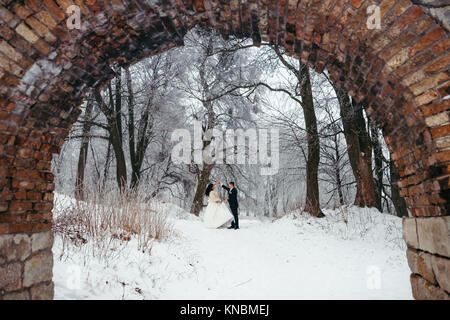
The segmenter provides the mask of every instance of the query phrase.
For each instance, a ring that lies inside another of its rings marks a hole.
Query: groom
[[[234,182],[229,182],[228,187],[224,185],[222,185],[222,189],[223,187],[228,193],[228,200],[225,200],[225,202],[228,202],[232,213],[234,217],[234,220],[231,225],[228,229],[232,229],[234,228],[235,230],[239,229],[238,210],[238,208],[237,191],[235,187]],[[221,184],[219,180],[216,184]]]

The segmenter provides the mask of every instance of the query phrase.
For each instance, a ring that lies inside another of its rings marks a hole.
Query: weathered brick
[[[401,33],[405,31],[409,26],[416,22],[416,20],[422,16],[423,12],[423,10],[418,6],[414,6],[392,27],[389,33],[390,36],[394,38],[398,37]]]
[[[432,62],[426,66],[425,70],[426,72],[430,73],[442,70],[446,68],[450,65],[450,53],[448,54],[443,56]]]
[[[431,90],[419,96],[415,99],[416,102],[419,106],[427,104],[433,101],[434,100],[439,98],[439,96],[438,92],[434,90]]]
[[[39,211],[51,211],[53,208],[53,203],[51,202],[39,202],[34,205],[34,210]]]
[[[39,39],[39,37],[30,29],[23,23],[22,23],[15,29],[17,33],[21,35],[24,39],[33,44],[37,42]]]
[[[432,26],[436,24],[435,23],[434,19],[428,16],[426,16],[418,22],[415,28],[415,33],[419,35],[421,34]]]
[[[449,124],[450,120],[449,113],[447,112],[443,112],[426,118],[425,121],[426,122],[428,126],[433,127]]]
[[[27,24],[31,26],[32,29],[42,38],[44,38],[47,42],[52,43],[56,41],[57,40],[55,36],[50,32],[46,26],[33,17],[31,17],[26,20]]]
[[[0,55],[0,68],[2,68],[6,71],[16,76],[20,77],[24,75],[25,71],[17,64],[5,56],[1,54]],[[0,124],[0,128],[2,127]]]
[[[358,8],[361,6],[362,2],[364,2],[364,0],[351,0],[350,3],[353,7]]]
[[[30,191],[26,193],[26,198],[29,200],[42,200],[42,194],[43,193],[39,192]]]
[[[407,49],[403,49],[400,51],[390,59],[387,63],[391,68],[395,69],[399,67],[405,63],[410,57],[410,56]]]
[[[431,129],[430,131],[433,138],[434,139],[435,139],[450,135],[450,125],[443,125],[445,126],[436,127]]]
[[[447,150],[443,151],[435,153],[435,155],[437,162],[447,162],[450,157],[450,150]]]
[[[57,4],[60,6],[63,11],[63,12],[67,12],[69,7],[73,5],[73,3],[71,1],[67,0],[56,0]]]
[[[403,84],[408,87],[409,86],[425,79],[426,75],[424,71],[422,70],[418,70],[418,71],[411,74],[407,76],[402,80],[402,84]]]
[[[29,190],[33,189],[35,185],[33,182],[27,181],[23,181],[13,180],[12,185],[13,188],[18,188],[22,189]]]
[[[441,27],[437,27],[426,34],[419,40],[411,46],[410,46],[408,50],[410,55],[413,56],[419,52],[430,46],[431,44],[440,38],[445,35],[445,31]]]
[[[63,20],[65,18],[65,14],[60,10],[56,3],[52,0],[43,0],[44,5],[48,8],[48,9],[57,19],[59,21]]]
[[[34,179],[35,180],[40,179],[40,176],[39,171],[35,170],[19,169],[18,168],[16,175],[16,177],[24,180]]]
[[[26,191],[18,191],[14,193],[14,199],[19,200],[26,200],[27,198]]]
[[[33,13],[32,11],[25,7],[19,4],[15,4],[13,7],[13,11],[22,19],[24,20]]]
[[[423,80],[421,82],[411,86],[410,88],[414,95],[418,95],[430,89],[437,87],[442,83],[446,81],[450,78],[448,74],[446,72],[442,72],[431,76],[430,76]]]
[[[23,55],[10,45],[4,40],[1,40],[0,43],[0,52],[4,53],[6,56],[18,63],[23,59],[24,59]]]
[[[25,148],[22,148],[17,151],[17,156],[21,157],[22,158],[27,159],[31,158],[33,151],[33,150]]]
[[[49,28],[52,29],[56,27],[57,26],[57,22],[56,22],[48,11],[44,10],[37,12],[37,16],[40,20],[42,22]]]
[[[12,201],[9,206],[9,212],[14,213],[23,213],[32,210],[33,205],[32,204],[31,202],[16,201]]]
[[[449,39],[448,37],[443,39],[433,46],[433,50],[436,54],[440,54],[449,50],[450,46],[450,37]]]

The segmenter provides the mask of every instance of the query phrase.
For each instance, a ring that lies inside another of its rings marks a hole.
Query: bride
[[[214,189],[215,184],[209,184],[207,188],[205,193],[208,198],[208,204],[205,211],[204,218],[204,223],[205,227],[210,228],[218,228],[228,223],[234,219],[232,214],[228,206],[221,201],[217,193]]]

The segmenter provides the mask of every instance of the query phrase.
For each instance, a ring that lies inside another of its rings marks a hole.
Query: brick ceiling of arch
[[[248,37],[257,45],[262,42],[270,42],[284,47],[289,55],[295,56],[319,72],[328,71],[332,80],[359,101],[366,100],[368,116],[384,129],[385,138],[401,175],[401,195],[405,197],[413,216],[449,215],[450,134],[449,117],[449,87],[450,43],[446,8],[438,1],[380,0],[342,0],[272,1],[250,0],[245,1],[183,0],[158,1],[130,0],[42,0],[0,0],[0,191],[0,234],[45,229],[44,222],[49,222],[52,203],[53,177],[50,171],[51,154],[58,152],[71,126],[80,113],[79,106],[89,87],[104,84],[114,76],[110,64],[117,62],[126,67],[144,58],[183,44],[183,36],[196,24],[212,25],[225,38],[232,36]],[[78,5],[81,15],[81,29],[68,29],[67,23],[70,5]],[[367,22],[379,9],[381,28],[371,27]],[[25,191],[19,199],[15,193]]]

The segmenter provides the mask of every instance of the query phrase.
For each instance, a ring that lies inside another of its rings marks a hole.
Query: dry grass
[[[82,247],[90,255],[102,258],[109,258],[119,253],[121,243],[133,240],[137,242],[137,249],[143,252],[151,252],[153,241],[162,240],[170,236],[172,228],[167,218],[168,214],[158,207],[156,203],[139,201],[144,197],[126,194],[118,196],[113,192],[91,192],[84,201],[71,200],[63,199],[64,203],[55,203],[54,222],[54,228],[56,235],[61,236],[63,241],[63,254],[69,246]]]

